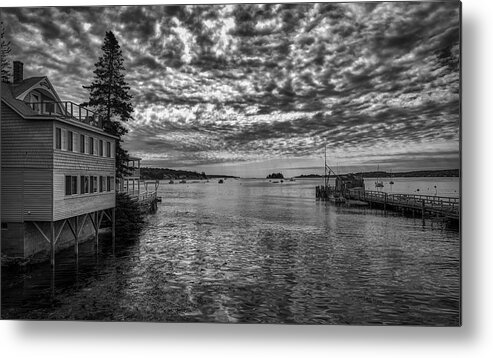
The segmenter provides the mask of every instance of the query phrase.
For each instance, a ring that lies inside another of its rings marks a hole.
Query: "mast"
[[[327,168],[326,151],[326,143],[325,141],[324,152],[324,172],[325,170],[324,179],[324,185],[326,189],[327,187]]]

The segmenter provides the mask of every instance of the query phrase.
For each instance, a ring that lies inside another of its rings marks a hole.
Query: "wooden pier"
[[[350,189],[344,192],[338,193],[339,196],[344,198],[346,203],[350,203],[351,200],[366,204],[371,208],[379,208],[385,211],[389,210],[420,215],[423,219],[426,217],[432,217],[443,218],[455,221],[460,221],[460,198],[456,197],[433,196],[427,195],[403,194],[393,194],[380,191],[354,190]],[[316,188],[316,198],[329,201],[335,191],[328,189],[321,186]]]
[[[367,203],[372,207],[379,207],[385,210],[389,210],[406,211],[421,214],[422,218],[433,216],[459,221],[460,217],[460,198],[456,197],[450,197],[423,195],[407,194],[394,194],[378,191],[350,191],[346,194],[346,199],[359,200]]]

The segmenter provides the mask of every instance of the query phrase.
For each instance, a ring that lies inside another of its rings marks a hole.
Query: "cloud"
[[[105,31],[113,30],[124,53],[127,79],[131,87],[136,111],[124,144],[128,149],[151,161],[183,166],[291,158],[319,158],[326,143],[336,161],[346,161],[348,165],[364,165],[357,155],[370,161],[391,161],[406,167],[431,160],[457,164],[459,155],[460,89],[460,15],[458,2],[406,3],[376,2],[369,3],[266,4],[169,6],[5,8],[1,15],[12,43],[14,57],[24,61],[27,75],[48,75],[64,99],[82,102],[88,97],[82,86],[91,83],[93,64],[97,61]],[[414,150],[422,150],[423,155],[414,155]]]

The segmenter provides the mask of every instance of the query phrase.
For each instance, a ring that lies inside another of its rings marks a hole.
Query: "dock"
[[[452,197],[410,194],[393,194],[380,191],[354,190],[350,189],[339,193],[335,195],[344,198],[344,203],[353,200],[367,204],[370,208],[374,208],[405,213],[411,213],[414,215],[419,215],[423,218],[436,217],[456,221],[460,221],[460,209],[461,205],[459,197]],[[333,190],[320,186],[316,188],[316,198],[322,200],[329,200],[333,195]]]
[[[456,197],[433,196],[427,195],[403,194],[391,194],[379,191],[349,191],[346,198],[366,202],[372,207],[378,207],[386,210],[405,211],[413,213],[419,213],[423,218],[428,217],[436,217],[449,219],[458,221],[460,218],[460,198]]]

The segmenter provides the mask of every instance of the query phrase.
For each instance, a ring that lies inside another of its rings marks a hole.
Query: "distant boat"
[[[291,179],[288,181],[293,182],[296,180],[294,178],[289,178]]]
[[[392,170],[391,168],[390,177],[391,179],[389,183],[391,185],[395,184],[394,183],[394,181],[392,179]]]
[[[281,180],[279,181],[282,183],[285,181]]]
[[[380,180],[379,179],[378,173],[379,171],[379,165],[377,168],[377,180],[375,182],[375,187],[378,188],[383,188],[384,186],[383,182]]]
[[[222,180],[221,178],[218,182],[219,184],[223,184],[224,182],[223,178]]]
[[[186,183],[186,180],[181,180],[179,183],[183,184]]]
[[[171,180],[170,179],[169,184],[174,184],[174,182],[175,181]]]

